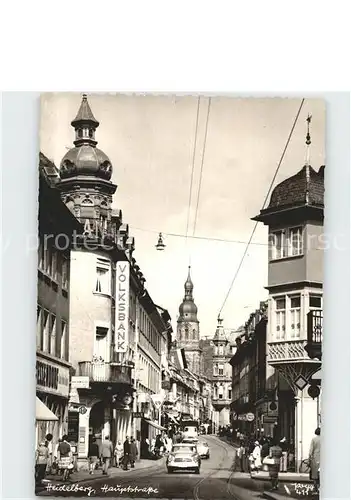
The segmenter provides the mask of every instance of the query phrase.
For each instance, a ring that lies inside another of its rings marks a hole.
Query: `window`
[[[52,261],[51,259],[52,266],[51,273],[52,271],[51,277],[52,275],[53,280],[57,281],[57,253],[55,249],[53,249],[52,252]]]
[[[214,367],[214,375],[218,375],[218,364],[215,364]]]
[[[47,241],[46,244],[46,248],[44,249],[45,261],[45,271],[50,277],[52,273],[52,248],[48,247],[47,246]]]
[[[286,306],[286,299],[287,298],[283,297],[282,298],[278,298],[275,300],[276,312],[276,339],[283,339],[285,338],[285,334]]]
[[[224,366],[222,365],[218,365],[218,374],[219,376],[223,376],[224,372]]]
[[[283,230],[272,233],[271,252],[271,258],[274,259],[281,259],[287,257],[287,247],[285,235],[285,231]]]
[[[82,138],[83,137],[83,133],[82,129],[79,129],[78,132],[78,138]]]
[[[100,293],[106,294],[110,295],[110,262],[104,259],[98,259],[96,270],[96,279],[95,292]]]
[[[37,328],[36,345],[37,349],[41,349],[42,343],[42,311],[39,305],[37,307]]]
[[[43,310],[42,331],[43,332],[42,337],[42,342],[41,349],[45,352],[49,352],[49,313],[47,310]]]
[[[214,354],[215,356],[218,355],[218,348],[216,345],[214,348]]]
[[[98,340],[102,339],[106,337],[108,332],[108,328],[106,327],[102,327],[98,326],[97,328],[96,326],[96,339]]]
[[[53,314],[50,315],[49,326],[49,335],[50,353],[54,356],[56,356],[56,316]]]
[[[231,400],[232,398],[232,390],[230,389],[228,389],[228,399]]]
[[[302,229],[303,228],[299,227],[297,228],[293,228],[289,230],[289,252],[291,256],[303,255],[302,236]]]
[[[189,336],[189,332],[188,328],[185,328],[185,340],[188,340]]]
[[[322,309],[322,296],[320,295],[310,295],[309,298],[309,308],[312,309]]]
[[[290,312],[291,328],[290,337],[293,338],[299,338],[300,336],[300,332],[301,310],[301,299],[300,295],[295,297],[290,297]]]
[[[66,322],[62,320],[61,323],[61,334],[60,357],[63,359],[68,360],[67,353],[66,355],[67,336],[67,326]]]
[[[294,227],[296,228],[284,229],[279,231],[271,232],[269,244],[270,249],[270,260],[275,260],[302,255],[303,253],[303,242],[302,227]]]
[[[219,355],[223,355],[224,349],[223,345],[220,345],[219,348]]]
[[[64,256],[62,259],[62,288],[66,290],[67,290],[68,286],[68,262],[66,258]]]
[[[224,389],[222,385],[220,385],[219,388],[218,393],[218,397],[219,399],[223,399],[224,393]]]

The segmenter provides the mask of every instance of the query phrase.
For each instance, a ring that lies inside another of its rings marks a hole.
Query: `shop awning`
[[[155,422],[148,419],[144,419],[147,423],[158,430],[166,430],[166,428],[161,426]]]
[[[36,398],[36,421],[57,421],[58,417],[37,397]]]

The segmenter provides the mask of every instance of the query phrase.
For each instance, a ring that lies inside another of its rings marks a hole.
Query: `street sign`
[[[80,408],[79,406],[79,413],[81,414],[85,414],[87,412],[87,408],[85,406],[81,406]]]
[[[87,376],[73,376],[71,379],[71,388],[74,389],[88,389],[90,388],[89,377]]]
[[[246,420],[249,422],[251,422],[255,420],[255,415],[252,413],[247,413],[246,416]]]
[[[307,382],[306,378],[301,375],[300,375],[295,379],[294,383],[297,388],[301,391],[308,385],[308,380]]]
[[[165,399],[165,396],[162,394],[153,394],[152,396],[151,394],[151,399],[155,407],[159,410],[161,407]]]

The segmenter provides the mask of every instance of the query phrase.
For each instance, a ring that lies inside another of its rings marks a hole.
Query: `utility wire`
[[[200,176],[198,189],[197,196],[197,200],[195,214],[193,231],[192,235],[194,236],[195,235],[197,220],[199,204],[201,191],[203,172],[204,161],[206,149],[207,139],[208,127],[210,110],[211,106],[211,97],[209,98],[208,107],[206,121],[205,136],[204,141],[202,158],[201,163]]]
[[[199,119],[200,99],[200,95],[198,98],[197,110],[196,119],[195,132],[194,143],[192,159],[192,167],[190,185],[189,193],[188,210],[187,216],[186,235],[186,239],[188,236],[189,228],[190,214],[191,206],[192,194],[193,182],[194,174],[195,162],[195,158],[197,142],[198,128]]]
[[[269,188],[262,207],[262,211],[264,209],[277,175],[278,173],[288,147],[302,108],[305,100],[304,97],[301,102],[294,121],[283,151]],[[218,318],[219,318],[230,294],[237,277],[239,273],[248,250],[251,243],[257,227],[259,221],[256,221],[253,229],[240,262],[238,267],[235,273],[223,303],[219,311]]]

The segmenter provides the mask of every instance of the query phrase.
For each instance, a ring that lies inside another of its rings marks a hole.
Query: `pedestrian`
[[[130,445],[129,438],[127,435],[123,445],[123,470],[128,470],[128,464],[130,461],[130,457],[131,449]]]
[[[94,436],[89,444],[88,454],[89,462],[89,474],[93,474],[96,468],[96,464],[98,463],[99,455],[99,448],[95,438]]]
[[[131,468],[133,468],[135,467],[135,463],[137,459],[138,455],[138,449],[137,444],[134,438],[132,436],[130,446],[130,460]]]
[[[320,428],[318,427],[315,431],[315,436],[312,438],[310,446],[309,455],[310,474],[310,478],[314,483],[315,492],[318,494],[320,485]]]
[[[170,452],[171,454],[172,448],[173,443],[171,437],[169,436],[167,437],[166,438],[166,451],[169,455]]]
[[[115,458],[115,462],[117,469],[120,465],[121,459],[123,455],[123,446],[121,442],[122,441],[117,441],[117,442],[114,453]]]
[[[272,439],[272,445],[270,448],[268,457],[266,457],[271,484],[271,490],[277,490],[278,486],[280,466],[280,462],[282,455],[282,449],[279,445],[277,439]]]
[[[53,445],[52,443],[53,435],[49,433],[45,437],[45,445],[47,446],[48,450],[48,460],[46,472],[47,474],[51,474],[52,470],[53,460]]]
[[[261,469],[262,465],[261,452],[261,447],[258,441],[255,441],[254,446],[254,448],[252,452],[253,464],[253,470],[257,472]]]
[[[45,443],[45,441],[41,441],[36,451],[36,456],[35,475],[36,485],[41,485],[43,480],[44,479],[47,467],[49,454],[48,449]]]
[[[103,463],[102,474],[104,475],[108,475],[108,470],[110,466],[111,460],[113,456],[113,447],[112,443],[109,438],[109,436],[106,436],[104,441],[102,442],[101,447],[101,456]]]
[[[261,456],[262,460],[269,455],[269,451],[270,445],[268,438],[264,437],[262,439]]]
[[[62,439],[60,437],[54,449],[53,456],[52,473],[56,473],[60,475],[62,474],[62,472],[60,468],[59,469],[58,456],[58,451],[59,445],[62,441]]]
[[[59,467],[63,472],[63,481],[67,481],[69,477],[69,474],[73,464],[71,448],[70,444],[68,442],[68,436],[64,435],[61,442],[59,443],[58,450]]]
[[[237,455],[241,472],[245,473],[245,467],[246,451],[244,445],[244,444],[241,440],[240,445],[237,451]]]

